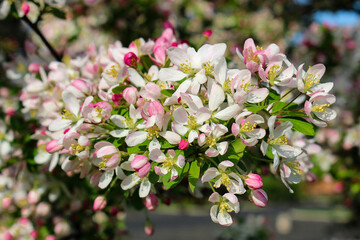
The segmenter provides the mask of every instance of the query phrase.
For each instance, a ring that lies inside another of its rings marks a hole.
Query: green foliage
[[[194,190],[200,175],[200,170],[201,170],[199,165],[196,159],[195,161],[191,162],[189,173],[188,179],[189,181],[189,185],[191,192],[194,192]]]
[[[302,133],[309,136],[314,136],[315,134],[315,130],[313,124],[312,124],[301,118],[289,118],[285,117],[287,118],[278,118],[278,120],[280,120],[282,122],[290,121],[293,125],[293,129]]]

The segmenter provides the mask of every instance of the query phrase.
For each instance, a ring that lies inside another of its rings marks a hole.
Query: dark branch
[[[37,24],[32,23],[27,17],[28,16],[23,16],[25,17],[21,18],[24,22],[28,24],[33,30],[41,39],[46,46],[49,50],[53,56],[57,61],[61,61],[61,57],[50,44],[46,39],[42,33],[41,32],[37,25]]]

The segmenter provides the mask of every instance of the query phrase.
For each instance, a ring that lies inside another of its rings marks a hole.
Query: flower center
[[[231,81],[228,77],[224,82],[223,89],[224,92],[231,92],[231,85],[232,79]]]
[[[279,65],[272,65],[269,70],[268,74],[268,78],[271,84],[273,85],[274,83],[274,81],[278,74],[278,73],[284,68],[279,66]]]
[[[321,105],[317,105],[312,107],[312,112],[320,112],[327,113],[326,107],[328,107],[331,105],[329,104],[325,104]]]
[[[222,200],[219,204],[219,212],[221,213],[232,212],[233,210],[226,202]]]
[[[286,136],[282,135],[280,137],[272,139],[269,139],[268,142],[270,145],[286,145],[288,142],[288,140]]]
[[[82,151],[85,150],[85,146],[82,146],[76,143],[75,144],[71,144],[71,148],[74,152],[74,154],[77,154]]]
[[[245,123],[241,128],[240,131],[243,132],[250,132],[254,131],[254,128],[255,130],[257,124],[256,123],[252,124],[249,122]]]
[[[193,69],[192,69],[190,64],[188,60],[186,60],[185,63],[181,63],[180,66],[180,70],[186,74],[191,74],[193,73]]]
[[[248,60],[258,63],[260,63],[260,59],[258,58],[257,54],[254,53],[252,49],[248,49],[248,57],[247,55]]]
[[[210,63],[210,61],[207,62],[202,64],[202,67],[205,71],[207,75],[210,74],[212,74],[214,70],[214,68]]]
[[[63,119],[74,120],[75,118],[74,114],[69,111],[70,110],[64,109],[63,113],[61,117]]]
[[[222,173],[221,176],[221,183],[226,187],[228,188],[226,189],[229,189],[231,184],[229,176],[225,173]]]
[[[188,116],[188,120],[187,122],[190,129],[195,130],[197,126],[196,118],[192,115],[190,115]]]
[[[255,86],[253,85],[248,82],[244,83],[246,84],[242,84],[240,87],[244,90],[242,91],[249,92],[252,88],[251,87]]]
[[[176,160],[170,156],[167,156],[164,160],[162,166],[169,171],[173,168],[176,162]]]
[[[152,140],[154,136],[155,137],[158,138],[159,136],[159,127],[158,129],[157,125],[155,125],[153,126],[144,130],[147,132],[148,132],[147,137],[148,140]]]
[[[304,89],[305,93],[307,91],[315,85],[319,83],[320,79],[318,79],[320,75],[316,75],[312,73],[308,73],[305,79],[304,80]]]
[[[285,164],[293,171],[292,174],[295,175],[296,173],[300,175],[304,174],[303,173],[303,172],[300,167],[300,163],[296,162],[286,162]]]
[[[206,143],[209,147],[210,148],[214,146],[215,144],[216,146],[216,139],[211,136],[207,136],[206,141]]]
[[[111,66],[110,69],[107,70],[106,73],[115,78],[118,77],[118,70],[120,70],[120,66],[119,64],[115,64]]]

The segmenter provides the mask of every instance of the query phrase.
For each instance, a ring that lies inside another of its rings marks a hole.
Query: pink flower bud
[[[39,73],[40,69],[40,65],[37,63],[31,63],[28,67],[28,71],[32,73],[37,73],[35,74]]]
[[[93,206],[93,210],[95,211],[102,210],[106,207],[107,203],[106,199],[102,196],[98,196],[95,200]]]
[[[142,155],[136,155],[132,161],[131,164],[131,166],[134,170],[139,171],[139,169],[143,167],[147,162],[148,164],[148,158],[146,156]]]
[[[27,198],[30,205],[31,204],[35,204],[39,201],[40,197],[40,195],[37,191],[33,190],[31,190],[28,194]]]
[[[207,38],[210,38],[212,35],[212,30],[208,29],[209,30],[206,30],[203,32],[203,36]]]
[[[123,97],[121,93],[119,94],[113,94],[112,96],[112,100],[116,106],[118,106],[122,103],[121,102],[122,97]]]
[[[128,52],[130,53],[125,54],[124,59],[124,63],[129,66],[135,68],[136,68],[137,64],[138,58],[133,52]]]
[[[12,234],[9,232],[5,232],[3,235],[4,240],[10,240],[14,239]]]
[[[75,79],[71,81],[71,85],[80,91],[84,93],[90,93],[91,91],[91,87],[89,83],[81,79]]]
[[[170,28],[171,29],[174,31],[174,27],[172,23],[168,21],[165,21],[163,24],[164,29]]]
[[[134,87],[128,87],[124,89],[122,94],[123,94],[124,99],[130,104],[135,104],[137,100],[138,96],[138,90]]]
[[[46,236],[45,240],[57,240],[55,236],[53,235],[50,235]]]
[[[261,176],[257,174],[248,174],[246,179],[245,180],[246,185],[251,189],[253,190],[262,188],[263,184]]]
[[[179,144],[179,148],[180,150],[184,150],[188,148],[189,146],[189,142],[184,139],[181,139],[180,143]]]
[[[148,210],[151,211],[155,210],[158,206],[159,202],[158,198],[155,194],[151,193],[145,198],[145,205]]]
[[[48,142],[46,146],[46,148],[45,148],[48,153],[54,153],[62,149],[63,147],[63,146],[58,144],[58,142],[57,144],[58,140],[53,140],[49,142]]]
[[[118,208],[114,206],[110,209],[109,213],[111,216],[115,216],[118,212]]]
[[[142,178],[146,176],[149,172],[151,168],[151,165],[148,161],[143,167],[138,170],[138,177]]]
[[[38,236],[38,232],[35,230],[34,230],[30,232],[30,236],[31,238],[36,239]]]
[[[154,227],[152,223],[148,220],[147,219],[146,224],[144,230],[147,235],[150,236],[154,234]]]
[[[30,9],[29,3],[28,5],[26,2],[23,2],[21,6],[21,10],[23,11],[25,16],[29,13]]]
[[[265,191],[261,189],[256,189],[258,190],[252,190],[251,193],[251,199],[254,203],[256,206],[261,207],[265,207],[267,205],[268,201],[268,197]]]
[[[6,209],[11,205],[11,203],[12,199],[9,197],[5,197],[4,199],[3,197],[2,204],[3,208]]]

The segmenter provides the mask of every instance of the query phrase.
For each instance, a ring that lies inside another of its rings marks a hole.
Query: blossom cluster
[[[264,190],[261,176],[257,174],[257,163],[263,161],[271,163],[273,174],[279,174],[285,185],[292,191],[289,184],[300,182],[302,177],[312,178],[310,156],[314,143],[305,137],[314,135],[314,126],[323,127],[336,117],[336,112],[329,107],[335,102],[335,97],[328,92],[333,88],[333,83],[319,83],[325,72],[325,65],[317,64],[305,70],[303,64],[296,68],[280,51],[279,47],[273,43],[264,49],[255,45],[252,39],[246,40],[242,51],[237,50],[237,55],[233,60],[225,59],[226,43],[205,44],[197,50],[176,38],[171,28],[166,28],[157,40],[136,39],[127,47],[118,41],[108,47],[103,46],[97,49],[92,44],[83,55],[79,55],[67,62],[52,62],[46,66],[34,62],[25,77],[25,84],[20,96],[23,106],[22,112],[30,118],[35,118],[41,125],[32,137],[38,140],[38,152],[35,158],[36,163],[46,165],[50,172],[58,166],[69,176],[77,175],[81,178],[88,178],[93,188],[110,189],[117,186],[121,188],[124,197],[138,195],[149,210],[156,209],[161,188],[168,189],[176,187],[184,178],[188,178],[189,190],[204,189],[213,193],[208,198],[213,205],[210,211],[211,220],[225,226],[233,224],[230,212],[239,212],[239,195],[247,194],[252,202],[259,207],[266,207],[269,198]],[[100,209],[106,206],[106,195],[97,197],[93,208]]]

